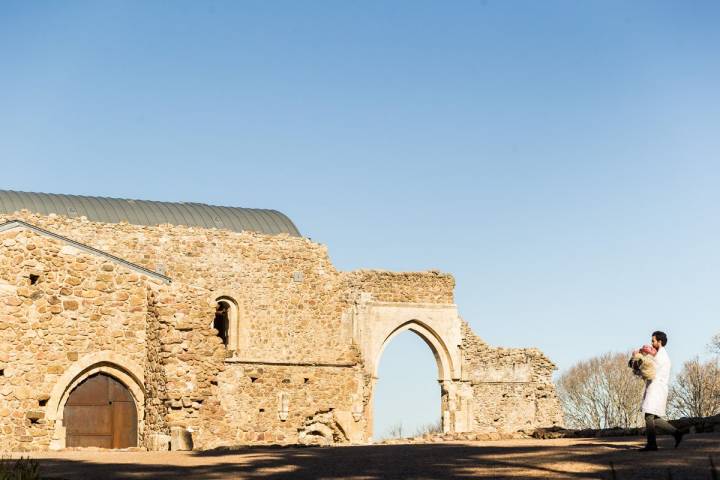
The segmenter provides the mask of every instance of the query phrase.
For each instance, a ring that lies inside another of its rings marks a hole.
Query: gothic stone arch
[[[145,402],[143,384],[144,386],[144,371],[136,363],[112,351],[102,351],[89,354],[84,356],[74,363],[60,376],[51,393],[48,401],[46,418],[54,423],[53,437],[50,446],[51,450],[59,450],[65,448],[65,428],[62,421],[64,408],[70,394],[79,384],[89,377],[97,373],[104,373],[115,378],[128,388],[133,397],[137,409],[138,429],[138,446],[142,437],[144,422],[144,410]]]
[[[363,355],[365,371],[372,379],[371,389],[373,390],[382,353],[389,342],[397,335],[409,329],[421,337],[430,348],[436,359],[438,370],[438,380],[441,386],[442,423],[444,432],[463,432],[468,430],[468,423],[470,416],[466,410],[470,404],[465,398],[469,393],[469,385],[462,381],[461,362],[461,347],[462,340],[461,321],[455,305],[379,302],[365,301],[358,304],[355,312],[353,326],[353,336]],[[366,407],[366,437],[372,437],[372,399]]]

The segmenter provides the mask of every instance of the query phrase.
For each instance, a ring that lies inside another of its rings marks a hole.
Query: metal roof
[[[275,210],[215,206],[198,203],[179,203],[72,195],[37,193],[0,190],[0,214],[11,214],[22,209],[26,209],[34,213],[48,215],[52,213],[70,217],[86,216],[88,220],[109,223],[118,223],[122,221],[139,225],[156,225],[164,223],[209,228],[219,228],[237,231],[249,230],[269,234],[285,233],[295,236],[300,236],[298,229],[287,216]]]

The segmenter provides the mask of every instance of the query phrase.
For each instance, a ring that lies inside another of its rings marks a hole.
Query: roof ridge
[[[37,214],[48,215],[52,213],[73,218],[84,216],[93,221],[108,223],[118,223],[125,221],[132,224],[152,226],[164,223],[194,227],[226,229],[239,232],[247,230],[272,235],[285,233],[294,236],[302,236],[290,218],[278,210],[222,206],[196,202],[173,202],[107,197],[39,193],[8,190],[0,190],[0,213],[10,214],[25,209]]]

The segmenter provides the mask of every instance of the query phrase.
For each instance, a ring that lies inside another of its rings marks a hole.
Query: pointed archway
[[[428,346],[432,352],[436,360],[439,381],[453,379],[453,365],[448,348],[443,340],[438,333],[425,323],[416,319],[410,319],[394,328],[381,343],[380,348],[374,363],[374,370],[373,374],[376,378],[380,359],[387,345],[398,335],[406,331],[411,331],[418,335]]]
[[[396,326],[385,338],[382,342],[373,363],[374,364],[372,392],[371,397],[371,408],[372,412],[371,421],[374,421],[375,392],[378,379],[378,371],[381,357],[387,346],[395,337],[407,331],[415,333],[430,349],[436,361],[438,381],[440,385],[440,395],[439,400],[441,413],[440,418],[443,432],[448,432],[452,430],[451,419],[449,413],[449,401],[447,389],[445,388],[446,382],[452,381],[453,375],[453,366],[449,351],[443,340],[438,333],[424,322],[417,319],[411,319]],[[372,438],[374,425],[369,425],[368,429]]]
[[[383,302],[366,300],[359,302],[353,315],[353,336],[362,353],[364,370],[369,377],[369,400],[365,405],[365,438],[372,438],[373,410],[373,395],[380,358],[385,347],[396,336],[406,331],[411,331],[418,335],[430,348],[436,360],[438,377],[441,390],[442,428],[444,433],[462,432],[467,431],[470,416],[466,399],[468,387],[461,379],[461,361],[462,323],[455,305]]]
[[[114,388],[122,387],[125,391],[107,395],[126,403],[122,407],[123,415],[131,415],[127,410],[132,407],[135,411],[134,421],[136,426],[135,433],[122,430],[126,438],[134,436],[136,445],[140,444],[144,428],[144,407],[145,403],[144,386],[144,372],[142,368],[130,359],[111,351],[102,351],[85,355],[68,367],[58,380],[50,395],[46,410],[46,416],[47,420],[54,423],[53,430],[53,435],[50,446],[53,451],[65,448],[68,437],[65,419],[65,414],[69,412],[65,408],[74,392],[89,378],[102,374],[112,378],[118,384]],[[132,398],[132,405],[128,400]]]
[[[403,438],[441,431],[442,401],[441,386],[437,380],[438,363],[432,351],[421,337],[409,329],[395,335],[387,342],[379,360],[377,373],[372,396],[373,424],[374,437],[376,440],[397,438]]]

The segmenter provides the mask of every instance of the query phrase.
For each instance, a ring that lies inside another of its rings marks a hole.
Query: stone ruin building
[[[0,451],[28,451],[90,446],[109,448],[201,449],[244,444],[333,444],[369,442],[372,438],[373,390],[382,350],[398,334],[410,329],[422,338],[436,356],[442,426],[446,434],[477,433],[502,434],[561,424],[561,415],[551,376],[555,365],[537,349],[495,348],[477,337],[459,315],[453,297],[454,277],[436,271],[408,273],[362,270],[342,273],[331,264],[326,247],[301,236],[292,221],[278,211],[91,197],[0,191]]]

